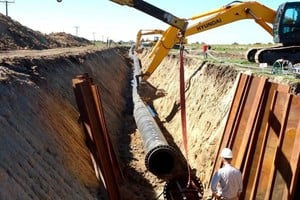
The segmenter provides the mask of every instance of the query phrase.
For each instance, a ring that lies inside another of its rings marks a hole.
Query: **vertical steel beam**
[[[110,142],[106,141],[108,140],[105,128],[107,127],[103,125],[104,120],[100,118],[103,117],[101,113],[100,103],[98,98],[99,94],[96,87],[91,87],[92,83],[92,79],[90,79],[86,74],[73,79],[72,82],[76,100],[80,114],[81,121],[83,125],[88,140],[91,144],[92,148],[91,150],[95,159],[97,164],[100,168],[102,176],[103,176],[109,199],[113,200],[117,200],[121,199],[119,188],[119,184],[120,180],[117,175],[119,171],[115,171],[115,159],[112,159],[111,147],[109,147]]]
[[[299,119],[296,131],[294,144],[292,149],[290,163],[291,161],[292,178],[290,185],[291,185],[288,191],[290,199],[296,199],[295,194],[297,189],[299,189],[300,188],[296,188],[298,183],[300,180],[299,175],[300,177],[300,166],[299,168],[300,162],[300,121]],[[300,101],[300,97],[298,95],[297,100],[298,108],[299,108]],[[296,110],[298,110],[298,113],[300,113],[299,109]]]
[[[276,166],[276,161],[278,161],[281,156],[278,155],[281,154],[281,143],[282,145],[284,131],[286,127],[288,116],[288,112],[290,105],[291,95],[287,93],[283,94],[276,92],[275,94],[276,98],[275,99],[273,108],[271,111],[273,118],[272,122],[271,120],[269,121],[271,129],[274,129],[270,133],[274,135],[270,135],[273,139],[273,144],[268,146],[272,152],[269,152],[268,155],[270,158],[271,163],[268,163],[269,167],[268,177],[264,181],[268,182],[267,183],[267,187],[265,188],[265,192],[264,199],[272,199],[272,193],[274,189],[275,188],[276,188],[277,197],[275,198],[279,199],[282,199],[282,197],[278,198],[278,194],[282,192],[278,187],[275,187],[274,187],[277,167]]]
[[[245,186],[246,190],[245,193],[245,197],[251,199],[255,199],[254,196],[258,183],[258,178],[260,171],[261,167],[261,163],[263,159],[263,155],[265,144],[267,140],[266,129],[267,129],[267,125],[269,118],[271,105],[274,94],[277,91],[281,91],[285,93],[289,93],[289,88],[290,87],[268,82],[265,88],[265,91],[263,95],[263,100],[261,106],[260,116],[258,116],[257,123],[256,133],[254,133],[257,137],[253,137],[250,146],[253,149],[249,152],[250,156],[246,158],[246,161],[248,168],[244,170],[248,172],[246,176],[248,176],[248,180]]]
[[[266,83],[266,79],[262,78],[254,77],[251,82],[246,98],[243,111],[238,129],[237,130],[235,140],[229,145],[236,154],[233,161],[233,164],[242,171],[243,177],[245,180],[245,159],[247,154],[248,154],[250,139],[254,136],[253,133],[255,129],[257,117],[259,113],[259,108],[263,95],[264,90]]]
[[[268,192],[266,198],[271,199],[278,199],[282,200],[287,199],[293,199],[294,192],[296,187],[297,181],[293,182],[293,181],[298,179],[297,171],[295,169],[299,166],[299,162],[297,163],[292,160],[294,153],[299,156],[300,147],[295,144],[297,140],[297,131],[300,121],[299,115],[300,111],[300,97],[290,94],[278,93],[278,100],[282,98],[285,102],[284,109],[276,106],[274,113],[280,112],[275,110],[281,110],[283,109],[281,123],[283,124],[280,132],[278,145],[274,160],[274,164],[271,173],[273,173],[272,180],[270,180]]]
[[[209,182],[210,182],[215,171],[221,167],[221,160],[219,156],[221,151],[223,148],[228,146],[230,140],[234,137],[233,134],[238,124],[239,118],[240,113],[241,115],[241,102],[243,101],[246,91],[246,89],[249,84],[250,76],[249,76],[245,74],[239,74],[239,78],[231,107],[228,115],[227,120],[224,131],[222,135],[221,142],[219,146],[213,168],[213,173],[211,174]]]

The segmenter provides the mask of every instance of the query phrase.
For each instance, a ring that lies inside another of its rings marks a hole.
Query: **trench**
[[[96,179],[89,153],[81,126],[78,122],[79,115],[72,89],[71,79],[80,74],[88,73],[99,87],[107,125],[116,153],[120,161],[125,181],[120,190],[126,199],[163,199],[161,195],[164,186],[164,182],[148,171],[144,163],[145,155],[141,138],[138,132],[133,118],[130,80],[132,76],[132,62],[128,57],[128,48],[113,48],[83,53],[42,57],[28,57],[9,59],[2,59],[0,87],[1,95],[0,101],[2,105],[0,111],[1,136],[0,155],[2,161],[0,165],[1,182],[0,193],[1,199],[26,197],[30,199],[105,199],[104,188]],[[204,186],[207,186],[220,140],[234,91],[234,86],[238,72],[229,66],[218,64],[205,64],[200,60],[186,58],[185,63],[186,78],[188,78],[186,96],[187,105],[188,151],[190,164],[196,176],[200,178]],[[184,153],[180,125],[180,114],[178,110],[179,89],[178,60],[171,56],[166,58],[161,65],[148,80],[147,87],[147,101],[158,115],[159,125],[169,143]]]

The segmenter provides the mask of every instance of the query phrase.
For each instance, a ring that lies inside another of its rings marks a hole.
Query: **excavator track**
[[[253,62],[254,64],[255,60],[255,54],[258,53],[256,52],[262,48],[258,49],[260,48],[252,48],[248,50],[245,55],[247,60],[250,62]]]
[[[255,63],[256,61],[256,56],[255,56],[257,52],[263,49],[267,49],[263,47],[256,47],[252,48],[248,49],[248,50],[245,55],[245,58],[250,62]],[[275,45],[277,46],[272,46],[266,48],[268,49],[280,48],[283,46],[279,45],[281,46]]]
[[[268,65],[272,65],[274,64],[276,60],[280,59],[289,60],[292,64],[299,63],[300,61],[300,46],[289,46],[285,47],[281,46],[282,47],[278,46],[279,47],[262,48],[257,50],[257,51],[255,54],[255,62],[258,63],[267,63]],[[247,56],[247,57],[250,62],[249,58],[254,58],[250,56]]]

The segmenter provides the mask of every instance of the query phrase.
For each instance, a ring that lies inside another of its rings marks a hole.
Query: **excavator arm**
[[[203,21],[197,23],[189,27],[186,31],[185,36],[188,36],[214,28],[227,24],[237,21],[247,19],[252,19],[261,26],[265,30],[272,35],[272,28],[269,24],[273,23],[277,12],[259,3],[254,1],[248,2],[237,2],[239,3],[234,2],[225,6],[224,6],[219,9],[205,13],[189,18],[189,20],[194,20],[205,17],[210,17]]]
[[[129,6],[146,13],[158,19],[163,21],[168,24],[177,28],[182,31],[183,31],[186,29],[187,23],[185,19],[182,19],[175,16],[170,13],[163,10],[157,7],[142,0],[109,0],[111,1],[121,5],[125,5]],[[62,2],[62,0],[57,0],[57,2]]]
[[[188,19],[188,20],[192,21],[197,20],[202,20],[187,27],[186,31],[184,36],[186,37],[209,30],[218,27],[237,21],[247,19],[252,19],[268,32],[272,35],[272,27],[268,24],[272,24],[274,20],[277,12],[257,2],[250,1],[248,2],[234,2],[218,9],[195,16]],[[148,56],[143,64],[146,70],[144,73],[143,79],[147,79],[152,74],[159,65],[163,59],[174,45],[179,42],[180,38],[178,36],[179,29],[171,25],[164,33],[161,38],[156,44]]]
[[[134,8],[150,15],[162,21],[183,31],[186,29],[187,23],[185,19],[182,19],[175,16],[170,13],[163,10],[153,5],[141,0],[109,0],[122,5],[126,5]]]

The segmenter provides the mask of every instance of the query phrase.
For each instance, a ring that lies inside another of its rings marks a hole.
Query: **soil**
[[[105,199],[104,188],[96,178],[82,128],[78,120],[79,115],[74,97],[72,85],[72,79],[81,74],[88,73],[99,87],[107,125],[115,150],[120,162],[125,181],[121,186],[122,197],[126,200],[164,199],[162,193],[165,182],[147,171],[144,161],[145,157],[142,141],[133,119],[130,87],[132,62],[128,57],[128,47],[118,47],[106,49],[98,49],[89,45],[88,41],[63,33],[45,35],[23,26],[9,18],[0,14],[0,47],[2,51],[0,55],[0,126],[0,199]],[[185,56],[187,130],[188,134],[188,162],[205,187],[205,199],[211,196],[208,187],[214,160],[224,127],[235,89],[235,85],[239,72],[233,66],[222,63],[206,63],[198,57],[191,57]],[[147,81],[153,95],[147,99],[158,114],[157,118],[168,141],[185,155],[182,140],[180,110],[176,109],[179,97],[179,77],[178,72],[179,62],[177,57],[169,56],[163,60],[160,66]],[[146,53],[140,57],[143,62],[146,58]]]
[[[22,25],[18,22],[0,13],[0,51],[13,50],[28,49],[32,50],[33,49],[37,50],[53,48],[64,47],[69,47],[90,45],[92,44],[89,40],[71,35],[63,32],[59,33],[44,34],[38,31],[35,31],[27,27]]]

